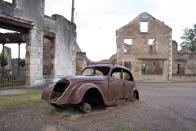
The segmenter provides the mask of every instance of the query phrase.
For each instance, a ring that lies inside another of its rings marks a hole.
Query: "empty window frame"
[[[153,45],[155,43],[155,39],[148,39],[148,45]]]
[[[46,75],[52,75],[54,72],[54,61],[55,57],[54,59],[55,55],[55,42],[53,41],[56,41],[52,38],[49,38],[44,36],[43,43],[44,41],[43,46],[43,73],[44,77]]]
[[[123,70],[123,80],[132,81],[133,81],[133,77],[131,73],[128,71],[124,69]]]
[[[132,39],[124,39],[124,45],[123,49],[124,47],[124,52],[128,52],[128,50],[130,50],[132,43]]]
[[[156,40],[154,39],[148,39],[149,51],[149,53],[156,53]]]
[[[132,45],[132,39],[124,39],[124,43],[130,45]]]
[[[147,32],[148,32],[148,22],[140,22],[140,32],[144,33]]]
[[[142,72],[142,74],[153,75],[162,75],[163,73],[163,69],[164,61],[162,60],[142,60],[141,68]]]
[[[184,75],[185,73],[185,68],[183,64],[177,64],[177,74],[180,75]]]
[[[124,67],[125,67],[131,70],[132,69],[132,65],[131,61],[123,61]]]
[[[126,54],[127,50],[127,44],[123,43],[123,50]]]
[[[122,78],[121,73],[122,73],[122,69],[120,68],[116,68],[114,69],[113,70],[111,75],[113,77],[111,78],[120,79]]]

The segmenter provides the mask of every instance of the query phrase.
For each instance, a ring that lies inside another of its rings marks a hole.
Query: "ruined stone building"
[[[79,46],[80,45],[76,44],[76,75],[79,75],[82,71],[88,64],[88,60],[89,61],[86,55],[86,52],[82,52],[82,51]]]
[[[26,77],[26,82],[28,86],[32,87],[41,85],[45,83],[45,76],[52,76],[55,78],[70,75],[75,75],[76,55],[75,47],[76,41],[76,25],[68,20],[64,17],[56,14],[51,16],[52,17],[44,15],[45,4],[45,0],[14,0],[10,3],[0,0],[0,28],[16,31],[15,36],[13,32],[13,37],[10,37],[6,34],[1,33],[0,44],[6,45],[4,44],[15,43],[19,44],[22,43],[26,43],[26,70],[27,68]]]
[[[142,13],[126,25],[122,27],[116,31],[117,56],[116,58],[118,64],[123,65],[131,69],[133,73],[136,80],[139,81],[162,81],[177,80],[175,81],[182,80],[196,80],[196,54],[192,53],[188,53],[187,51],[182,51],[184,48],[180,51],[177,50],[177,43],[172,40],[172,29],[163,22],[155,18],[149,14],[145,12],[146,13]]]
[[[187,46],[182,46],[182,48],[179,52],[178,49],[178,45],[174,40],[173,42],[172,59],[173,60],[172,67],[173,75],[172,80],[176,80],[176,81],[180,80],[191,81],[196,81],[196,53],[189,53],[186,47]]]

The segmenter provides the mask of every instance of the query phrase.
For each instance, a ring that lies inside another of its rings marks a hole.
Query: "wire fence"
[[[10,70],[6,69],[4,70],[0,70],[0,87],[14,86],[25,85],[26,77],[26,70],[24,69],[20,69]]]
[[[5,70],[0,69],[0,88],[5,87],[10,87],[19,86],[28,85],[27,82],[30,81],[34,85],[38,85],[43,87],[56,82],[66,76],[62,75],[58,75],[54,76],[55,75],[50,75],[40,76],[36,78],[31,79],[33,80],[29,80],[29,78],[27,78],[27,76],[26,69],[17,69],[15,70],[11,69],[13,70],[3,69]]]

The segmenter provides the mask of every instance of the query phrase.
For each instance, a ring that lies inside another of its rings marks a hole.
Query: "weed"
[[[60,115],[64,117],[65,118],[67,118],[71,116],[73,112],[73,109],[72,108],[68,108],[65,110],[59,109],[52,107],[51,106],[48,110],[48,112],[52,115]]]
[[[132,129],[128,128],[124,128],[120,131],[134,131]]]

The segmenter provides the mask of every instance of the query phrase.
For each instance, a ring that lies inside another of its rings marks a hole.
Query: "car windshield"
[[[110,70],[110,68],[108,67],[88,67],[84,69],[82,73],[82,76],[107,76]]]

